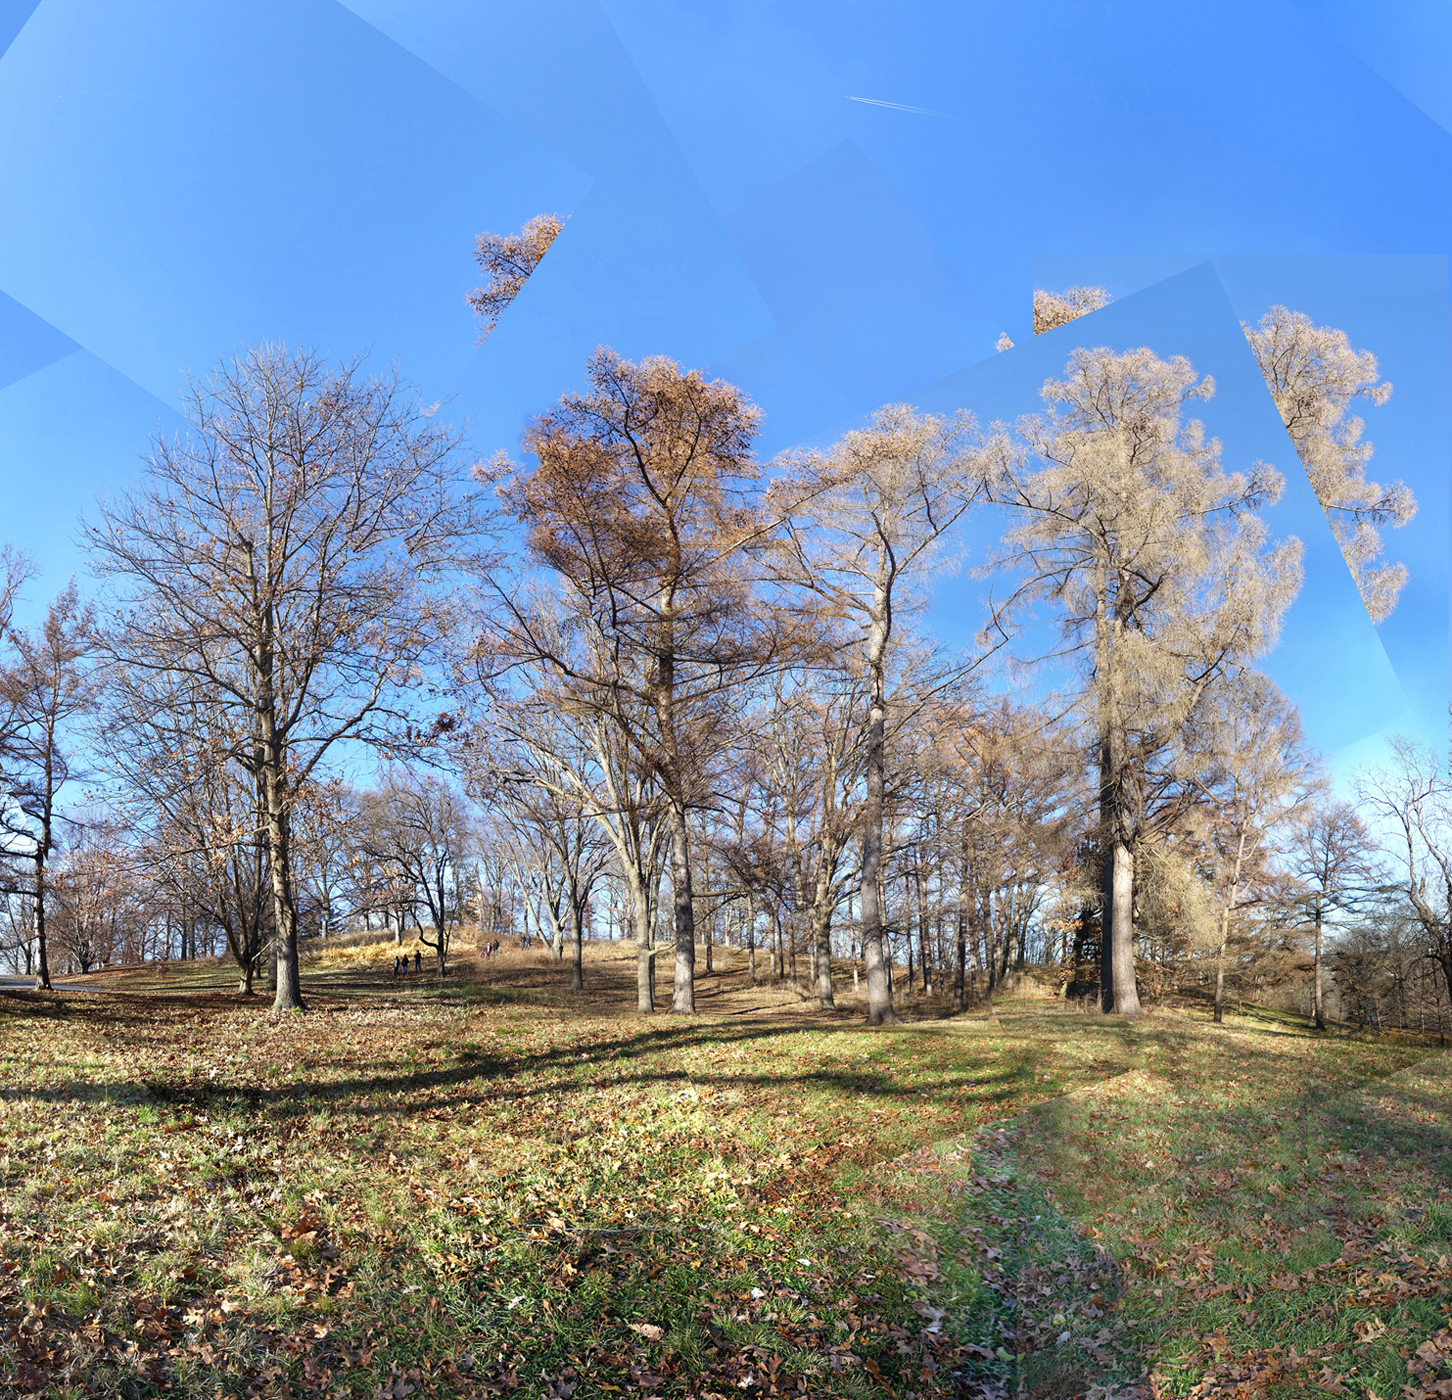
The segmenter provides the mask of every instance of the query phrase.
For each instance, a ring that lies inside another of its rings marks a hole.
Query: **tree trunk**
[[[1125,841],[1116,840],[1112,847],[1112,960],[1113,1010],[1117,1015],[1136,1016],[1141,1014],[1135,975],[1133,919],[1134,854]]]
[[[572,991],[583,991],[583,916],[582,901],[572,900]]]
[[[826,856],[823,852],[817,882],[814,913],[815,943],[815,965],[814,970],[818,1000],[821,1008],[827,1010],[835,1009],[832,979],[831,930],[832,918],[830,878],[826,873]]]
[[[1314,906],[1314,964],[1313,987],[1313,1009],[1316,1028],[1320,1031],[1326,1031],[1323,990],[1322,935],[1322,910],[1319,898]]]
[[[748,963],[748,985],[755,986],[757,982],[756,968],[755,921],[756,915],[754,897],[754,891],[748,891],[748,899],[746,932],[746,943]]]
[[[885,705],[878,694],[874,694],[869,715],[866,775],[866,796],[863,821],[861,865],[861,936],[867,983],[867,1024],[872,1025],[890,1024],[896,1021],[885,954],[879,886],[879,876],[881,868],[885,779]]]
[[[920,870],[916,875],[919,934],[919,959],[921,967],[924,997],[931,997],[933,993],[930,936],[930,923],[926,903],[926,882]]]
[[[1222,908],[1220,937],[1218,947],[1215,994],[1213,1020],[1217,1024],[1223,1023],[1224,977],[1225,954],[1228,941],[1228,922],[1229,912],[1228,908]]]
[[[651,907],[649,882],[637,871],[627,875],[627,879],[635,930],[637,985],[637,1009],[639,1014],[651,1014],[654,1010],[654,959],[652,955],[652,931],[653,911]]]
[[[684,808],[673,801],[668,804],[670,821],[670,868],[673,898],[675,947],[673,995],[669,1011],[675,1014],[694,1014],[694,970],[695,948],[694,914],[688,831]]]
[[[289,822],[284,790],[286,763],[283,740],[276,730],[270,654],[261,651],[257,662],[259,683],[258,711],[261,794],[264,807],[264,833],[273,898],[276,981],[274,1010],[304,1010],[300,985],[295,902],[293,898]]]
[[[49,968],[45,918],[45,847],[47,843],[44,834],[35,854],[35,868],[34,925],[36,933],[37,966],[36,981],[37,988],[49,990],[52,986]]]
[[[953,1000],[954,1008],[960,1011],[966,1008],[967,913],[964,900],[961,890],[957,913],[956,942],[956,971]]]

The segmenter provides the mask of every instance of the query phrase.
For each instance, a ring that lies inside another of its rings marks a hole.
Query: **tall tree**
[[[1385,487],[1366,478],[1365,470],[1374,446],[1362,440],[1363,420],[1346,416],[1348,408],[1357,399],[1381,406],[1393,391],[1390,382],[1380,382],[1375,354],[1354,350],[1345,331],[1317,325],[1306,315],[1276,304],[1253,327],[1243,322],[1241,326],[1373,620],[1379,622],[1392,612],[1409,573],[1404,565],[1383,562],[1378,525],[1404,526],[1416,513],[1416,498],[1400,480]]]
[[[1396,882],[1415,915],[1424,957],[1437,964],[1452,999],[1452,780],[1447,775],[1446,758],[1402,735],[1391,738],[1392,757],[1387,763],[1364,774],[1357,784],[1361,807],[1384,824],[1391,834],[1384,847],[1396,870]]]
[[[988,567],[1020,579],[994,614],[1005,623],[1036,602],[1049,601],[1059,610],[1063,649],[1083,676],[1082,700],[1097,752],[1104,953],[1101,992],[1106,1010],[1139,1014],[1134,967],[1133,901],[1134,853],[1144,804],[1139,781],[1146,757],[1168,747],[1214,678],[1267,651],[1300,581],[1300,541],[1271,546],[1255,509],[1278,498],[1284,480],[1272,467],[1257,462],[1249,472],[1224,473],[1218,440],[1206,441],[1199,422],[1181,423],[1182,408],[1191,398],[1209,399],[1214,381],[1199,379],[1185,357],[1162,360],[1150,350],[1077,349],[1071,354],[1065,379],[1048,381],[1041,392],[1050,409],[1018,421],[1023,448],[1005,444],[990,489],[1010,517],[1002,551]]]
[[[120,590],[125,603],[109,649],[133,671],[169,671],[206,702],[222,706],[229,720],[218,759],[238,765],[258,784],[279,951],[276,1008],[301,1010],[291,813],[296,793],[340,740],[375,737],[402,713],[394,702],[415,684],[451,613],[429,585],[450,567],[472,528],[472,496],[460,490],[456,432],[433,422],[394,374],[364,378],[357,358],[330,370],[319,354],[265,344],[246,350],[186,393],[187,432],[153,442],[141,487],[101,506],[99,521],[85,529],[96,568]]]
[[[591,643],[564,651],[554,632],[507,590],[499,590],[497,650],[505,657],[548,666],[572,708],[607,714],[640,755],[662,793],[670,835],[669,869],[674,911],[675,963],[671,1012],[694,1013],[694,916],[688,812],[707,792],[706,770],[730,690],[770,666],[778,644],[769,618],[753,608],[741,550],[761,532],[751,495],[758,475],[751,448],[760,414],[735,387],[656,357],[635,365],[602,348],[588,362],[591,393],[570,394],[531,425],[523,441],[538,463],[532,471],[514,473],[503,491],[510,507],[526,528],[531,556],[559,578],[573,626],[592,633]]]
[[[218,760],[227,751],[231,724],[226,708],[169,673],[121,667],[113,670],[109,704],[99,736],[107,767],[120,784],[118,803],[129,819],[140,865],[190,918],[200,914],[221,929],[239,972],[238,994],[252,996],[254,979],[274,931],[257,774]]]
[[[1266,883],[1262,878],[1257,889],[1250,876],[1263,873],[1277,829],[1295,829],[1322,788],[1318,760],[1305,744],[1298,711],[1265,676],[1245,670],[1230,678],[1217,678],[1189,727],[1194,736],[1189,747],[1199,762],[1191,780],[1208,802],[1213,884],[1218,907],[1218,937],[1214,1021],[1223,1022],[1226,953],[1232,930],[1250,893],[1253,901],[1263,900]]]
[[[439,977],[445,975],[448,954],[472,892],[468,869],[473,842],[472,822],[464,801],[439,775],[390,767],[377,791],[367,797],[379,818],[366,826],[371,839],[381,841],[381,848],[369,853],[392,863],[410,892],[419,941],[434,951]],[[416,916],[421,904],[430,919],[426,928]]]
[[[1347,912],[1361,905],[1382,879],[1378,846],[1354,803],[1342,801],[1321,804],[1312,813],[1309,820],[1296,831],[1290,846],[1290,869],[1304,887],[1297,900],[1311,917],[1313,932],[1313,1011],[1317,1029],[1325,1031],[1326,1021],[1323,988],[1323,925],[1328,913]]]
[[[861,928],[867,976],[869,1024],[894,1021],[879,890],[888,763],[887,727],[899,616],[921,603],[925,582],[945,537],[977,497],[985,468],[975,424],[967,414],[945,419],[896,404],[876,411],[867,429],[850,431],[830,451],[795,453],[786,458],[769,497],[772,511],[784,521],[782,536],[772,551],[773,570],[781,582],[811,597],[829,620],[845,621],[861,629],[867,705],[864,765],[866,793],[861,825]]]
[[[53,600],[39,629],[8,629],[9,655],[0,676],[0,705],[12,715],[11,730],[0,756],[0,780],[6,801],[0,816],[8,850],[24,852],[33,867],[29,892],[34,913],[39,986],[50,988],[46,936],[48,859],[56,848],[59,794],[77,776],[76,759],[83,748],[74,723],[94,711],[104,680],[96,664],[96,621],[93,605],[81,602],[74,580]]]

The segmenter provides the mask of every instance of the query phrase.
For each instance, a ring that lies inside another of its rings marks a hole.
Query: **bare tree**
[[[967,414],[944,420],[898,404],[878,410],[867,429],[851,431],[827,453],[797,453],[783,461],[784,475],[773,485],[770,503],[786,524],[772,557],[778,579],[816,599],[818,607],[861,628],[868,711],[864,760],[866,795],[861,826],[861,918],[868,991],[868,1022],[875,1025],[894,1021],[878,890],[883,838],[883,807],[888,771],[887,720],[898,616],[921,603],[924,584],[946,535],[976,498],[985,468],[975,424]]]
[[[562,230],[563,224],[556,214],[540,214],[528,220],[518,234],[502,235],[487,232],[477,235],[474,256],[486,278],[486,283],[468,294],[468,302],[485,323],[477,339],[480,344],[486,339],[505,309],[519,292]]]
[[[0,676],[0,703],[11,714],[10,731],[0,755],[0,783],[5,801],[0,820],[7,849],[27,856],[32,870],[30,884],[40,987],[51,986],[46,941],[47,863],[56,846],[60,816],[56,804],[62,789],[79,775],[75,764],[83,746],[74,724],[95,710],[104,680],[95,664],[96,626],[93,605],[81,602],[74,580],[50,604],[42,626],[34,630],[8,629],[9,655]]]
[[[832,929],[835,910],[859,877],[847,858],[850,846],[861,836],[866,748],[865,715],[867,688],[858,668],[824,665],[775,678],[770,702],[766,773],[772,776],[783,819],[783,831],[797,907],[808,917],[816,996],[823,1010],[835,1007],[832,979]]]
[[[550,612],[532,611],[507,589],[498,589],[497,636],[491,641],[500,665],[526,663],[548,667],[572,708],[608,715],[659,785],[671,838],[669,856],[676,944],[672,1012],[693,1013],[695,936],[688,813],[709,789],[705,773],[730,690],[770,667],[779,648],[770,617],[754,609],[741,551],[762,530],[750,496],[758,474],[750,449],[760,414],[736,388],[658,358],[631,365],[603,348],[589,361],[590,394],[564,396],[559,407],[536,419],[523,440],[538,462],[533,472],[514,474],[504,491],[511,508],[526,527],[533,560],[553,570],[565,592],[571,628],[592,633],[589,644],[563,649]]]
[[[1393,391],[1390,382],[1379,382],[1377,360],[1371,352],[1353,350],[1344,331],[1315,325],[1309,316],[1276,304],[1253,326],[1241,326],[1373,620],[1379,622],[1391,613],[1408,576],[1405,565],[1381,562],[1382,542],[1376,525],[1404,526],[1415,515],[1416,502],[1411,491],[1399,480],[1386,487],[1365,478],[1374,445],[1362,440],[1363,420],[1345,414],[1357,398],[1381,406]]]
[[[1354,803],[1334,801],[1315,808],[1308,821],[1296,831],[1290,847],[1290,870],[1305,887],[1296,900],[1311,917],[1314,937],[1313,1012],[1318,1030],[1326,1030],[1323,988],[1323,926],[1327,913],[1345,913],[1359,907],[1382,880],[1378,847]]]
[[[300,887],[306,887],[319,914],[319,933],[325,937],[334,930],[335,913],[341,904],[354,851],[354,827],[358,814],[357,793],[339,777],[314,777],[296,791],[294,801],[294,836]]]
[[[93,809],[74,823],[74,835],[56,863],[51,885],[55,906],[52,937],[76,969],[84,974],[96,966],[114,961],[128,942],[137,942],[134,931],[154,916],[157,896],[125,840],[124,823],[116,813]]]
[[[1397,870],[1397,884],[1406,897],[1419,926],[1424,957],[1435,962],[1442,971],[1447,992],[1452,999],[1452,781],[1448,778],[1445,763],[1434,751],[1401,735],[1390,740],[1393,757],[1388,763],[1363,775],[1358,784],[1358,797],[1364,809],[1384,823],[1391,834],[1386,849]]]
[[[1218,907],[1218,929],[1214,1020],[1223,1022],[1226,948],[1252,882],[1248,877],[1266,863],[1277,828],[1292,828],[1305,818],[1310,804],[1322,787],[1318,760],[1305,745],[1298,712],[1266,676],[1244,671],[1230,679],[1217,679],[1189,727],[1199,771],[1191,773],[1191,783],[1208,801],[1212,851],[1212,881]]]
[[[345,738],[375,738],[402,713],[389,704],[416,682],[448,619],[449,607],[428,585],[448,568],[472,527],[472,497],[460,491],[456,433],[429,420],[395,374],[363,379],[358,358],[330,371],[319,355],[263,344],[188,389],[188,432],[152,444],[143,485],[134,493],[102,504],[99,522],[85,529],[97,570],[120,588],[125,604],[110,650],[133,671],[169,671],[202,701],[222,706],[228,721],[213,759],[238,765],[257,782],[279,948],[278,1009],[302,1009],[297,948],[297,904],[291,826],[294,798],[332,748]]]
[[[443,977],[452,940],[460,927],[472,893],[467,866],[473,843],[472,823],[463,799],[438,774],[416,773],[394,767],[387,770],[379,787],[368,799],[378,814],[368,833],[383,844],[374,854],[392,863],[410,890],[419,940],[434,951],[439,975]],[[425,929],[416,912],[421,903],[431,921]]]
[[[1101,991],[1105,1008],[1138,1015],[1132,918],[1134,851],[1144,804],[1139,782],[1146,756],[1163,751],[1188,719],[1211,680],[1267,651],[1300,580],[1298,540],[1271,547],[1254,509],[1278,498],[1284,479],[1266,463],[1228,476],[1220,467],[1218,441],[1206,441],[1200,423],[1181,424],[1181,408],[1190,398],[1209,398],[1214,381],[1200,380],[1184,357],[1163,361],[1150,350],[1078,349],[1071,354],[1065,379],[1043,386],[1049,412],[1021,419],[1017,427],[1028,451],[1005,445],[990,490],[1012,517],[1002,551],[984,571],[1003,571],[1022,580],[995,611],[1003,625],[1033,602],[1049,601],[1059,609],[1064,656],[1076,660],[1084,679],[1083,700],[1096,742],[1099,771],[1099,842],[1104,883]]]
[[[113,672],[109,707],[98,736],[108,769],[119,782],[117,804],[128,819],[139,863],[190,919],[199,914],[221,930],[239,972],[238,993],[249,997],[264,953],[272,943],[274,925],[257,773],[216,761],[226,751],[231,722],[225,707],[170,673],[119,667]]]

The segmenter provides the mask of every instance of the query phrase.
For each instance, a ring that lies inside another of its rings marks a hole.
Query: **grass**
[[[519,951],[394,983],[390,943],[341,948],[306,969],[307,1016],[273,1016],[262,998],[241,1002],[229,969],[199,963],[99,977],[106,992],[0,996],[0,1386],[43,1395],[620,1395],[1063,1395],[1133,1390],[1171,1395],[1342,1390],[1383,1400],[1439,1382],[1452,1218],[1446,1063],[1421,1043],[1323,1037],[1274,1016],[1213,1027],[1201,1012],[1165,1009],[1136,1023],[1071,1012],[1046,997],[1000,1003],[993,1021],[931,1015],[869,1032],[854,1005],[824,1016],[787,989],[749,988],[730,955],[719,955],[694,1019],[633,1015],[633,953],[592,945],[585,996],[568,993],[568,970]]]

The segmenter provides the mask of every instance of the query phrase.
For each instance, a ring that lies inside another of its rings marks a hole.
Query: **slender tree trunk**
[[[1322,913],[1321,902],[1317,898],[1314,908],[1314,963],[1313,986],[1313,1007],[1316,1028],[1320,1031],[1326,1031],[1326,1022],[1323,993],[1322,928]]]
[[[956,971],[953,1001],[955,1009],[962,1011],[966,1004],[967,915],[963,892],[961,888],[957,912],[956,941]]]
[[[1215,994],[1213,1020],[1217,1024],[1223,1023],[1224,979],[1224,971],[1225,955],[1228,942],[1228,928],[1229,912],[1228,907],[1222,909],[1220,933],[1218,945]]]
[[[637,986],[637,1009],[639,1014],[651,1014],[654,1010],[654,958],[652,954],[652,930],[653,914],[650,895],[650,884],[648,876],[637,870],[626,875],[635,931]]]
[[[674,912],[675,952],[673,993],[670,1012],[677,1014],[695,1014],[694,990],[695,930],[688,830],[684,808],[673,801],[668,804],[670,819],[670,867]]]
[[[819,868],[814,899],[815,973],[816,989],[820,1007],[827,1010],[835,1009],[832,976],[831,932],[832,918],[830,876],[825,848],[819,856]]]
[[[260,679],[258,713],[264,829],[273,898],[276,982],[274,1010],[303,1010],[298,953],[296,912],[292,880],[289,819],[284,790],[286,759],[283,739],[276,728],[270,654],[259,648],[258,675]]]
[[[581,900],[571,899],[572,917],[572,936],[571,940],[572,954],[572,991],[583,991],[583,931],[584,913]]]
[[[36,935],[37,969],[37,987],[49,990],[52,986],[48,960],[47,940],[45,922],[45,842],[43,837],[35,856],[35,872],[34,923]]]
[[[933,993],[930,936],[930,924],[926,902],[926,882],[920,869],[916,875],[919,934],[919,958],[921,966],[924,998],[931,997]]]
[[[869,703],[865,765],[865,796],[861,845],[861,894],[862,942],[866,971],[869,1026],[895,1022],[890,974],[885,958],[880,879],[882,860],[886,774],[886,657],[890,631],[887,559],[880,555],[868,641]]]
[[[748,901],[747,920],[745,932],[748,963],[748,985],[755,986],[757,982],[756,966],[755,923],[756,912],[755,908],[754,891],[748,891]]]

